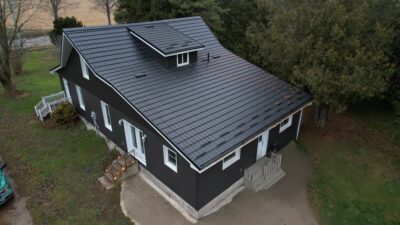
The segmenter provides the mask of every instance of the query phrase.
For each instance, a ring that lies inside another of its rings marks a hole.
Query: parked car
[[[4,168],[8,165],[6,164],[2,164],[0,167],[0,205],[2,205],[12,198],[13,194],[13,191],[5,175],[4,170]]]

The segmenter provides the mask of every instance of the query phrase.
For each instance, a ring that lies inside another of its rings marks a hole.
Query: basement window
[[[82,72],[83,77],[88,80],[90,79],[89,74],[89,70],[88,66],[86,62],[82,56],[80,56],[80,60]]]
[[[292,122],[293,116],[289,116],[289,117],[282,121],[279,126],[280,126],[279,129],[279,133],[283,132],[285,130],[291,126],[292,124]]]
[[[189,63],[189,53],[182,53],[184,54],[180,54],[176,56],[177,58],[177,65],[178,67],[188,65]]]
[[[173,151],[164,145],[163,146],[164,164],[174,171],[175,172],[177,172],[177,153]]]
[[[226,156],[225,157],[223,160],[222,166],[222,170],[224,170],[234,163],[240,159],[240,148],[231,153]]]
[[[101,105],[102,111],[105,127],[111,131],[112,131],[111,117],[110,114],[109,105],[106,103],[102,101],[101,100]]]

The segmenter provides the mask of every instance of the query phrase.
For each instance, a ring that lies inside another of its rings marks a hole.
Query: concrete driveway
[[[299,151],[294,143],[291,143],[282,150],[282,168],[286,172],[286,176],[271,188],[265,191],[255,193],[246,189],[237,195],[230,204],[227,205],[217,212],[199,220],[198,225],[291,225],[317,225],[317,218],[310,207],[307,196],[307,190],[309,178],[312,170],[311,162],[306,153]],[[162,225],[166,224],[183,225],[188,225],[192,224],[183,217],[180,213],[138,176],[136,176],[125,181],[122,186],[121,199],[121,206],[125,214],[139,225]]]

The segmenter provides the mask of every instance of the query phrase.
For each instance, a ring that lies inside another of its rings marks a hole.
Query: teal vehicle
[[[0,205],[2,205],[9,200],[13,196],[13,192],[9,183],[5,175],[4,170],[4,169],[7,165],[8,164],[4,164],[0,166]]]

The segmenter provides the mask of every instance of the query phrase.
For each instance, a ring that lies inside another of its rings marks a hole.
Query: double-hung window
[[[164,164],[174,171],[177,172],[177,153],[174,151],[170,149],[164,145],[163,146],[163,150]]]
[[[82,72],[83,77],[88,80],[90,79],[89,74],[89,70],[88,66],[86,62],[82,56],[80,56],[80,60]]]
[[[85,104],[83,96],[81,87],[77,85],[76,84],[76,89],[77,93],[78,101],[81,109],[86,110],[85,108]]]
[[[112,131],[111,115],[110,114],[109,105],[106,103],[102,101],[101,100],[101,105],[102,111],[105,127],[111,131]]]
[[[279,128],[279,133],[283,132],[285,130],[291,126],[292,124],[292,122],[293,116],[290,116],[288,117],[281,122],[280,121]]]
[[[240,159],[240,149],[241,148],[237,149],[233,152],[229,154],[223,159],[222,168],[224,170],[231,165]]]
[[[189,53],[182,53],[184,54],[179,54],[175,57],[177,57],[177,65],[178,67],[188,65],[189,63]]]

